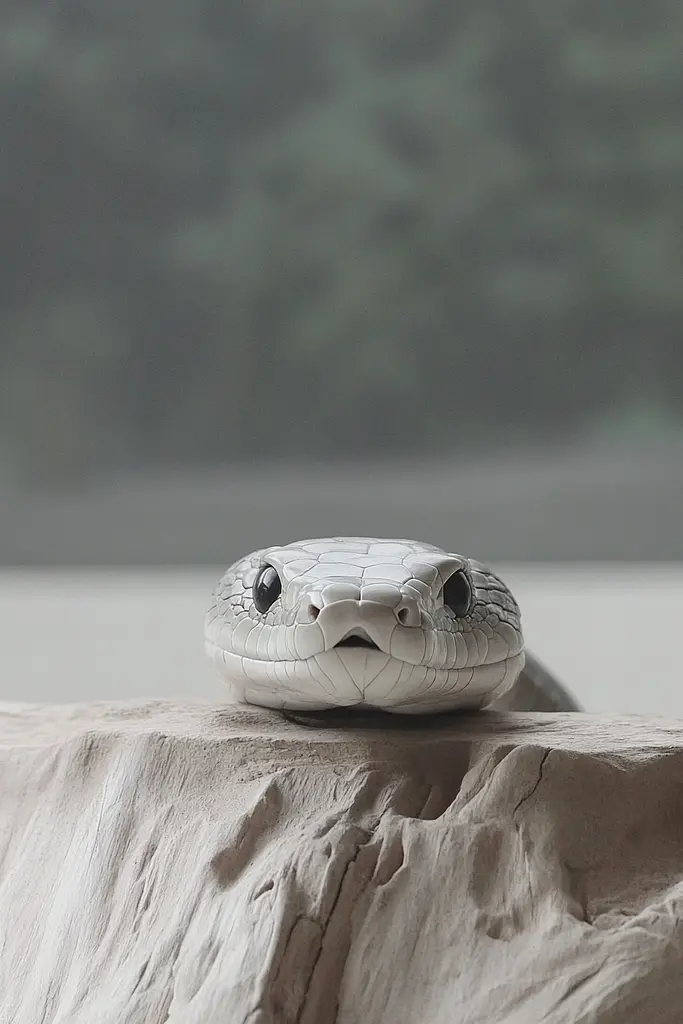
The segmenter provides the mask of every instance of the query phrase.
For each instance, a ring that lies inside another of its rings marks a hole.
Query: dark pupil
[[[281,582],[277,572],[272,566],[265,566],[259,573],[252,590],[254,603],[257,610],[262,614],[267,612],[280,595],[281,591]]]
[[[470,583],[466,574],[462,571],[456,571],[446,582],[443,589],[443,594],[444,604],[458,617],[465,616],[470,609],[472,599],[472,592]]]

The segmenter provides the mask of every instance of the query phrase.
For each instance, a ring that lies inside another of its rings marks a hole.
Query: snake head
[[[238,701],[283,709],[312,710],[359,705],[406,713],[425,713],[461,707],[479,707],[499,697],[512,686],[525,662],[519,609],[509,589],[490,570],[472,560],[417,541],[338,537],[306,540],[258,550],[231,566],[218,584],[205,623],[206,650],[219,676],[227,682]]]

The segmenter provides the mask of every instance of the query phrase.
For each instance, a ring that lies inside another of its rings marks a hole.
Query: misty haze
[[[676,691],[676,628],[683,610],[683,106],[680,101],[683,12],[673,0],[613,5],[398,2],[393,5],[258,3],[28,3],[0,9],[3,253],[0,301],[0,697],[12,700],[81,700],[143,695],[220,698],[201,653],[202,616],[213,583],[229,562],[252,549],[305,536],[351,534],[416,537],[489,562],[508,575],[522,605],[529,643],[576,691],[589,710],[682,711]]]

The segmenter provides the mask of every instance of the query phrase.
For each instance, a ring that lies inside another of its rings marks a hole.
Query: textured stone
[[[413,720],[393,716],[299,715],[294,721],[263,709],[158,703],[0,707],[0,1021],[4,1024],[328,1024],[433,1024],[679,1022],[683,1003],[682,941],[683,873],[683,723],[650,718],[496,712]]]

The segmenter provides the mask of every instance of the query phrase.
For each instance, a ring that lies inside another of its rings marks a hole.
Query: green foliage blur
[[[3,271],[0,281],[0,461],[21,476],[50,481],[125,466],[199,465],[261,457],[412,455],[572,437],[603,417],[680,423],[683,405],[683,7],[674,0],[466,0],[452,5],[432,0],[332,0],[324,5],[306,0],[61,0],[56,4],[5,1],[0,8],[1,182]]]

